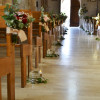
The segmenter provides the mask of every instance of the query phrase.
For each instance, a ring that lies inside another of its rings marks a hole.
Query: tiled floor
[[[80,30],[79,28],[70,28],[67,35],[65,35],[65,40],[62,42],[63,46],[59,48],[60,57],[56,58],[48,58],[42,59],[42,63],[40,65],[43,72],[44,77],[48,79],[48,83],[46,84],[37,84],[31,85],[33,84],[27,84],[26,88],[20,88],[20,61],[17,57],[16,62],[16,100],[100,100],[100,42],[95,40],[95,37],[97,36],[92,36],[88,35]],[[3,78],[3,84],[2,82],[3,88],[3,100],[6,100],[6,89],[5,78]]]

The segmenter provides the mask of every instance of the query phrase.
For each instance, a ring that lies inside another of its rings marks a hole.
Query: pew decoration
[[[93,21],[92,17],[88,16],[84,16],[81,20],[81,24],[82,23],[80,27],[80,28],[84,30],[82,31],[85,31],[88,35],[92,35],[94,32],[94,19]]]
[[[57,52],[54,50],[48,49],[46,57],[59,57],[59,53],[58,55]]]
[[[96,40],[100,41],[100,16],[98,12],[98,15],[95,17],[84,16],[81,20],[81,27],[79,28],[81,28],[87,33],[90,35],[97,35]]]
[[[67,15],[66,14],[61,12],[58,16],[57,19],[57,21],[60,21],[60,24],[64,23],[67,18]]]
[[[88,11],[86,5],[84,3],[81,8],[80,8],[78,13],[79,17],[83,17]]]
[[[93,25],[94,23],[92,19],[92,17],[86,16],[84,16],[84,27],[81,28],[89,35],[93,34],[94,28],[93,30]]]
[[[65,34],[63,27],[64,29],[63,24],[66,20],[67,19],[67,15],[66,14],[61,12],[59,15],[60,25],[61,23],[60,29],[61,27],[60,31],[62,31],[60,37],[60,39],[61,41],[65,39],[63,35],[64,32]]]
[[[48,24],[47,24],[50,20],[50,19],[47,14],[44,14],[44,9],[45,8],[41,7],[41,14],[40,21],[42,21],[38,24],[42,26],[42,32],[48,32],[49,30]]]
[[[56,20],[57,14],[50,13],[50,22],[53,28],[55,28],[56,24]]]
[[[63,46],[60,41],[64,40],[65,39],[63,35],[64,31],[63,27],[63,23],[66,21],[67,17],[67,15],[66,14],[61,12],[57,17],[57,22],[59,22],[60,26],[60,35],[58,40],[57,41],[56,45],[59,46]]]
[[[27,79],[27,83],[32,84],[34,84],[45,83],[43,84],[47,83],[48,79],[44,78],[41,70],[39,71],[34,71],[34,74],[33,71],[31,74],[30,72],[30,77],[31,78]]]
[[[100,41],[100,16],[98,12],[98,15],[96,17],[92,17],[95,21],[96,19],[96,22],[97,34],[96,40]]]
[[[27,14],[29,13],[19,12],[19,9],[17,9],[16,5],[12,5],[10,6],[7,4],[4,10],[4,14],[6,15],[2,16],[5,21],[6,25],[7,25],[7,29],[6,29],[8,34],[11,33],[12,33],[13,40],[16,40],[11,42],[16,42],[18,37],[20,38],[21,42],[26,41],[24,40],[28,40],[27,39],[25,32],[23,30],[24,28],[28,28],[29,24],[30,23],[34,21],[34,19],[31,15]]]
[[[96,20],[96,26],[98,27],[100,24],[100,16],[98,12],[98,15],[95,17],[91,17]]]
[[[65,22],[67,18],[67,15],[66,14],[61,12],[60,14],[55,14],[51,13],[50,16],[50,22],[52,23],[52,27],[55,27],[56,25],[57,23],[57,25],[61,24]]]
[[[60,32],[56,32],[58,33],[58,35],[56,35],[58,39],[55,41],[53,46],[52,47],[54,48],[48,49],[46,57],[59,57],[58,51],[57,53],[56,50],[56,46],[63,46],[61,43],[61,41],[65,39],[63,36],[63,32],[64,33],[62,24],[64,23],[67,18],[66,14],[65,13],[55,14],[51,13],[50,16],[50,23],[53,23],[51,24],[54,29],[56,29]],[[57,28],[58,28],[59,29],[57,29]],[[59,34],[59,33],[60,33],[61,34]]]

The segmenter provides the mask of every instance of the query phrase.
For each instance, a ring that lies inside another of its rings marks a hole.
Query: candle
[[[42,77],[42,71],[41,70],[39,71],[40,77]]]

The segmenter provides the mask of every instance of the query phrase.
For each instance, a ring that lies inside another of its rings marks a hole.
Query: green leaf
[[[24,24],[22,23],[18,23],[18,27],[22,29],[24,28]]]
[[[29,20],[29,24],[30,23],[34,21],[35,19],[36,18],[31,18],[33,17],[29,18],[28,22]]]
[[[4,12],[7,11],[9,11],[9,4],[6,4],[6,7],[4,8]]]

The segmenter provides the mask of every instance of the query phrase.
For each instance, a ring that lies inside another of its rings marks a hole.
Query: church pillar
[[[18,0],[20,10],[21,9],[29,9],[33,11],[37,10],[36,9],[36,0]]]
[[[12,4],[12,0],[0,0],[0,5],[11,4]]]

